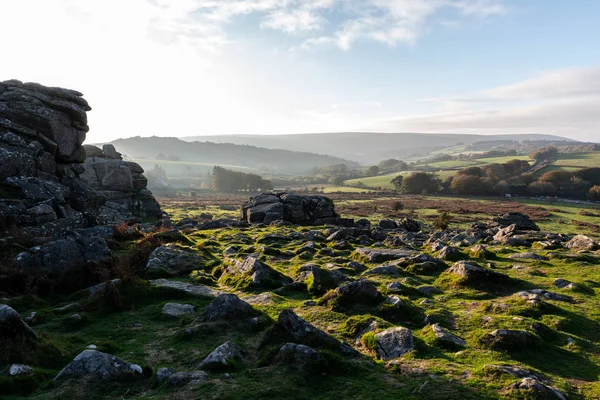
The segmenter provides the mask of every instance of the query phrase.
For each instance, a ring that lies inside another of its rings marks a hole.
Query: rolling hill
[[[479,142],[518,141],[571,141],[571,139],[551,135],[535,134],[505,135],[434,134],[412,133],[378,133],[341,132],[333,133],[278,135],[232,135],[180,137],[186,141],[206,141],[256,146],[268,148],[326,154],[359,162],[364,165],[375,164],[384,159],[391,158],[406,159],[430,154],[435,150],[454,146],[458,144],[471,144]]]
[[[200,142],[189,142],[171,137],[134,137],[126,139],[119,139],[111,142],[117,150],[147,168],[148,164],[168,164],[179,172],[185,168],[196,173],[207,171],[215,165],[219,165],[238,170],[251,171],[258,173],[300,175],[307,173],[311,168],[343,163],[352,168],[360,167],[357,162],[331,156],[305,152],[272,149],[253,146],[224,143]]]

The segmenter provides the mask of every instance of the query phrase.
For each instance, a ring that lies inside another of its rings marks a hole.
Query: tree
[[[431,173],[421,172],[415,172],[410,175],[403,178],[401,188],[402,193],[419,194],[433,192],[437,192],[439,188],[440,182],[436,175]]]
[[[486,193],[490,190],[490,186],[487,180],[477,176],[469,175],[457,175],[452,181],[450,188],[451,191],[458,194],[473,194],[473,195]]]
[[[529,157],[537,162],[538,162],[550,159],[558,155],[558,149],[552,146],[551,146],[543,148],[534,151],[529,154]]]
[[[600,201],[600,185],[596,185],[589,189],[588,196],[589,200],[594,201]]]
[[[375,176],[379,175],[379,167],[377,166],[371,166],[367,169],[366,174],[366,176]]]
[[[462,175],[480,177],[484,175],[484,174],[481,168],[479,167],[467,167],[457,172],[456,175],[458,176]]]
[[[394,185],[395,189],[400,190],[402,186],[403,179],[403,175],[399,175],[395,177],[390,181],[393,185]]]

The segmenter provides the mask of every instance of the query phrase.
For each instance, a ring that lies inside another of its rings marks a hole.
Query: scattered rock
[[[190,383],[195,383],[200,384],[206,382],[208,379],[208,374],[203,371],[194,371],[190,372],[179,372],[171,374],[168,379],[168,387],[180,387],[186,385]]]
[[[347,355],[354,355],[358,353],[347,344],[340,342],[330,335],[312,325],[297,315],[290,309],[286,309],[279,314],[278,321],[278,325],[296,341],[307,346],[328,348],[332,349],[336,349]]]
[[[393,265],[382,265],[373,268],[364,272],[362,275],[368,276],[369,275],[377,275],[386,276],[397,277],[401,275],[401,271],[397,266]]]
[[[94,350],[86,349],[74,358],[54,379],[55,381],[68,378],[78,378],[88,376],[92,376],[105,381],[111,381],[137,378],[142,376],[142,368],[138,365],[132,364],[112,355]]]
[[[583,235],[578,235],[574,237],[564,245],[571,250],[576,251],[592,251],[596,250],[600,247],[597,242],[596,242],[591,238],[587,236]]]
[[[207,286],[177,281],[171,281],[164,279],[157,279],[155,280],[150,280],[149,283],[153,286],[159,288],[164,288],[168,289],[182,292],[191,295],[201,297],[215,297],[222,293],[217,291],[212,288]]]
[[[303,196],[287,193],[273,193],[271,194],[262,194],[252,198],[243,204],[241,210],[242,220],[252,223],[263,223],[267,224],[277,220],[281,220],[296,224],[314,223],[319,220],[339,217],[335,212],[334,204],[332,200],[323,196]]]
[[[472,283],[487,283],[496,284],[508,282],[510,279],[507,275],[482,267],[473,262],[463,260],[456,263],[445,272],[451,274],[452,274],[464,279],[467,284]]]
[[[239,320],[251,318],[257,316],[258,312],[249,304],[233,294],[221,294],[209,304],[199,317],[198,320],[202,322],[209,322],[221,320]]]
[[[187,274],[202,267],[204,259],[193,251],[184,250],[173,243],[161,246],[153,250],[146,264],[146,273],[150,276],[158,277],[161,276],[174,276]]]
[[[404,248],[388,249],[382,248],[378,249],[370,248],[360,248],[356,250],[356,254],[366,258],[369,262],[374,263],[383,262],[387,261],[407,258],[413,256],[418,253],[410,248],[406,247]]]
[[[458,249],[454,247],[449,246],[445,246],[439,251],[438,256],[441,259],[449,261],[457,261],[465,257],[463,253]]]
[[[34,375],[34,372],[32,368],[26,365],[20,364],[12,364],[9,369],[9,371],[8,375],[12,377],[19,376],[29,376]]]
[[[340,305],[363,304],[374,304],[382,300],[382,296],[374,285],[365,280],[360,280],[358,281],[348,282],[335,289],[336,300],[336,304]]]
[[[6,305],[0,304],[0,364],[8,362],[11,359],[20,359],[27,348],[35,346],[38,342],[38,338],[34,331],[23,321],[18,313],[12,308]]]
[[[278,288],[283,286],[292,282],[292,279],[275,270],[269,266],[259,261],[256,257],[251,256],[243,260],[236,260],[230,259],[229,263],[220,279],[220,282],[233,285],[239,289],[252,288]]]
[[[437,324],[432,324],[431,328],[436,338],[436,341],[442,345],[446,346],[457,347],[462,347],[466,346],[466,342],[462,339]]]
[[[566,397],[558,390],[539,381],[534,378],[527,377],[518,382],[516,382],[508,386],[505,390],[510,392],[515,391],[523,391],[527,392],[536,399],[551,400],[555,399],[558,400],[566,400]]]
[[[506,227],[511,225],[515,225],[518,230],[531,231],[540,231],[540,228],[531,220],[529,216],[523,214],[518,212],[509,212],[493,220],[498,226],[502,227]]]
[[[544,256],[539,255],[533,252],[524,252],[522,253],[515,253],[508,256],[508,258],[513,259],[521,259],[528,260],[543,261],[548,260],[548,258]]]
[[[171,317],[176,317],[176,318],[188,315],[192,315],[196,313],[195,312],[196,307],[192,305],[186,304],[172,303],[168,303],[163,306],[162,310],[162,314]]]
[[[231,366],[232,363],[240,359],[241,359],[242,349],[238,345],[231,342],[226,342],[215,349],[201,362],[198,368],[212,370],[224,369]]]
[[[386,360],[397,358],[413,350],[414,346],[413,334],[409,329],[402,327],[394,327],[381,332],[375,335],[377,346],[377,353],[381,359]]]
[[[521,330],[499,329],[484,336],[483,341],[485,343],[491,347],[504,350],[521,350],[531,348],[535,343],[535,336],[526,331]]]
[[[157,370],[156,375],[156,379],[158,383],[162,383],[167,381],[171,375],[173,375],[176,371],[171,368],[162,367]]]
[[[319,364],[322,359],[320,353],[308,346],[292,343],[287,343],[281,347],[275,359],[275,364],[284,365],[290,365],[302,370],[307,370]]]

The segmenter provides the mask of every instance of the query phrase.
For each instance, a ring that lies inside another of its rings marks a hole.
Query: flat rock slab
[[[164,279],[158,279],[154,280],[150,280],[149,283],[154,287],[171,289],[183,292],[194,296],[203,297],[216,297],[223,293],[207,286],[192,284],[184,282],[176,281],[171,281]]]
[[[188,304],[170,303],[163,305],[162,314],[166,315],[170,317],[181,317],[187,315],[193,315],[195,312],[195,306]]]
[[[381,262],[411,257],[416,255],[419,253],[414,250],[410,248],[387,249],[381,248],[360,248],[356,250],[356,253],[366,258],[371,262]]]

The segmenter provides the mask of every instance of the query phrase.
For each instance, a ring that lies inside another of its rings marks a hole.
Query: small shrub
[[[448,229],[450,221],[450,214],[446,212],[442,212],[436,219],[433,223],[434,228],[438,229],[439,230],[444,230]]]
[[[375,333],[371,331],[364,334],[361,338],[361,344],[367,349],[373,353],[377,353],[377,341]]]

